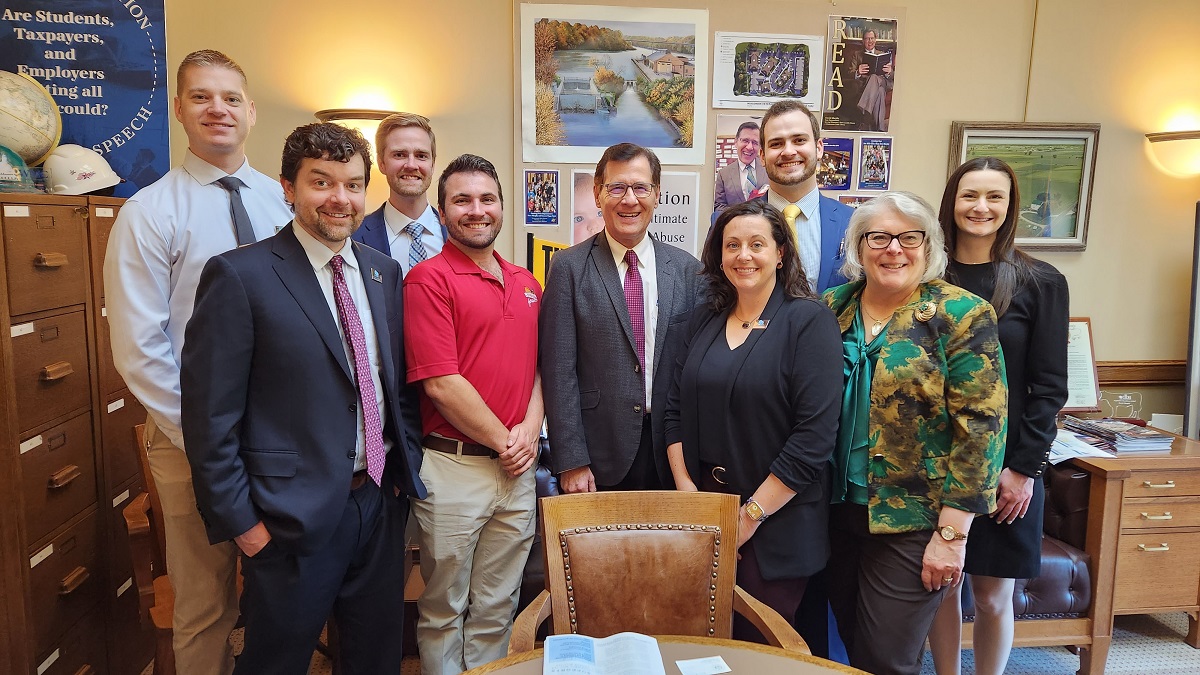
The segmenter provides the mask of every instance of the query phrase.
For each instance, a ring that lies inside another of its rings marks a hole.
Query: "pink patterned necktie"
[[[344,260],[340,255],[335,255],[330,261],[334,282],[333,286],[338,315],[345,341],[349,345],[354,364],[355,379],[359,395],[359,406],[363,413],[365,454],[368,474],[376,484],[380,486],[386,458],[377,400],[371,372],[365,335],[357,309],[348,289],[342,267]]]
[[[636,253],[632,250],[628,250],[624,258],[628,266],[623,285],[626,303],[629,313],[639,364],[643,373],[645,366],[645,329],[643,283],[638,266],[638,259]]]

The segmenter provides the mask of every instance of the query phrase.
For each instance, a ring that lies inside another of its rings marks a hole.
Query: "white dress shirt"
[[[638,257],[638,265],[643,287],[645,335],[645,365],[643,369],[645,392],[645,401],[644,412],[649,413],[653,382],[655,345],[658,316],[658,298],[655,254],[651,238],[648,234],[632,249]],[[624,259],[628,249],[623,245],[608,238],[609,246],[618,270],[620,282],[623,286],[628,269],[628,265]],[[608,236],[605,230],[604,237]]]
[[[383,215],[388,231],[389,250],[393,259],[400,263],[403,275],[407,275],[412,266],[409,258],[413,237],[404,230],[413,220],[394,207],[390,202],[385,202]],[[426,260],[440,253],[445,243],[437,213],[431,204],[416,220],[423,228],[421,242],[427,254]]]
[[[335,255],[340,255],[344,261],[342,269],[349,293],[357,311],[363,329],[377,406],[382,427],[386,412],[380,373],[381,369],[377,334],[359,264],[348,238],[337,254],[298,225],[293,225],[293,231],[309,259],[340,336],[351,373],[355,373],[355,358],[347,341],[339,318],[333,287],[333,270],[329,263]],[[361,405],[358,414],[355,465],[355,471],[366,469],[364,420]],[[390,451],[392,443],[384,435],[385,450]]]
[[[821,270],[821,237],[820,190],[814,189],[794,204],[802,211],[796,218],[795,227],[799,257],[811,288],[815,293]],[[791,203],[773,191],[768,191],[768,203],[781,211]]]
[[[121,207],[110,235],[104,266],[106,304],[115,366],[135,397],[143,404],[159,429],[179,448],[185,447],[180,426],[179,365],[186,325],[192,314],[201,269],[210,258],[238,246],[230,210],[230,194],[215,181],[227,174],[188,151],[183,163],[152,184],[140,190]],[[272,236],[292,218],[279,183],[244,163],[232,175],[242,180],[241,196],[258,240]]]

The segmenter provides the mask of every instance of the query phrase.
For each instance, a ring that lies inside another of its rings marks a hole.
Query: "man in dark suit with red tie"
[[[369,146],[360,133],[334,124],[310,124],[294,130],[285,143],[281,181],[295,219],[276,236],[210,259],[202,274],[182,356],[181,377],[183,430],[199,508],[213,543],[232,539],[243,553],[245,647],[234,674],[304,673],[324,623],[331,613],[341,632],[340,661],[345,673],[398,673],[402,625],[404,532],[409,496],[421,498],[419,420],[414,390],[405,386],[400,266],[388,256],[348,240],[362,221],[371,162]]]

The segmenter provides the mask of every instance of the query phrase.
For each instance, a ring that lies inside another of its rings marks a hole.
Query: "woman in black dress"
[[[665,411],[667,453],[677,489],[737,493],[744,504],[739,514],[737,584],[786,618],[795,615],[809,576],[824,568],[829,552],[828,531],[830,460],[836,438],[842,389],[841,342],[834,314],[816,298],[801,267],[793,235],[779,211],[761,199],[732,206],[717,219],[702,253],[703,274],[709,285],[709,302],[692,310],[682,336],[686,337]],[[762,640],[748,622],[736,616],[733,633],[736,639]]]
[[[1009,393],[1008,439],[995,512],[977,522],[971,530],[964,571],[969,573],[975,607],[973,641],[977,675],[1003,674],[1012,644],[1014,579],[1034,578],[1039,574],[1043,508],[1042,476],[1056,429],[1056,415],[1067,399],[1068,286],[1064,277],[1053,267],[1014,248],[1019,199],[1017,181],[1011,168],[998,158],[982,157],[966,162],[951,175],[941,201],[939,218],[951,260],[945,280],[991,301],[999,318],[1000,341],[1006,365]],[[961,628],[960,586],[946,595],[929,636],[938,675],[953,675],[959,673]]]

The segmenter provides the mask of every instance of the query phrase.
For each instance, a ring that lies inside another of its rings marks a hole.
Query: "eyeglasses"
[[[863,234],[862,238],[871,249],[887,249],[893,240],[898,240],[901,247],[907,249],[913,249],[921,246],[925,239],[926,233],[921,230],[912,230],[893,235],[889,233],[880,231],[870,231]]]
[[[627,190],[631,190],[635,197],[639,199],[649,197],[657,186],[649,183],[636,183],[632,184],[618,183],[608,183],[600,186],[606,191],[608,195],[614,198],[620,198],[624,196]]]

